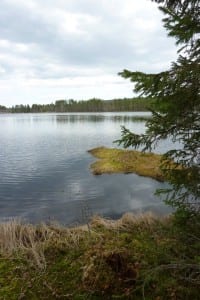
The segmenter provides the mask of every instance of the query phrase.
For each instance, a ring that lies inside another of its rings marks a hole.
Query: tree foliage
[[[18,105],[14,106],[10,109],[7,109],[7,111],[11,111],[13,113],[35,113],[40,112],[38,113],[45,112],[100,112],[133,111],[147,111],[149,106],[151,105],[151,99],[145,98],[127,98],[121,99],[103,100],[95,98],[86,101],[82,100],[78,101],[72,99],[66,100],[58,100],[54,103],[48,104],[33,104],[32,106],[26,105]],[[1,106],[0,111],[1,113]]]
[[[164,156],[162,167],[172,185],[172,189],[166,190],[167,194],[166,202],[180,210],[195,214],[200,212],[200,41],[199,37],[200,31],[200,6],[199,0],[194,0],[190,1],[186,0],[153,0],[159,4],[159,8],[164,14],[163,22],[169,36],[175,37],[177,45],[181,45],[178,51],[178,56],[177,61],[172,63],[170,69],[156,74],[148,74],[141,72],[132,72],[128,70],[119,73],[122,77],[130,79],[135,85],[134,90],[142,95],[155,99],[152,111],[152,118],[147,123],[147,129],[144,135],[138,135],[131,132],[126,128],[122,126],[122,137],[118,142],[125,147],[133,146],[137,148],[142,146],[144,151],[153,149],[157,144],[161,140],[169,138],[174,142],[178,142],[180,146],[165,153]],[[172,169],[169,162],[173,159],[178,167]]]

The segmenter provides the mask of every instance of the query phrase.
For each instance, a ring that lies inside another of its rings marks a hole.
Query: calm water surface
[[[140,177],[134,174],[125,175],[121,174],[93,176],[88,168],[95,159],[86,151],[92,148],[100,146],[116,146],[112,142],[120,137],[120,126],[124,125],[138,133],[144,132],[145,122],[137,118],[149,113],[106,113],[88,114],[80,113],[78,114],[0,114],[0,221],[15,217],[20,217],[31,222],[57,220],[65,224],[79,223],[86,222],[88,217],[94,214],[115,218],[128,211],[153,211],[157,213],[165,213],[169,211],[159,198],[154,196],[155,189],[165,185],[148,178]],[[162,152],[163,146],[158,150]]]

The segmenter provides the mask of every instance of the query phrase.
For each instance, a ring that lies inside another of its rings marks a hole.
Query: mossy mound
[[[104,173],[135,173],[141,176],[150,177],[159,181],[164,181],[164,177],[160,168],[161,161],[162,155],[151,153],[145,153],[133,150],[123,150],[119,149],[102,147],[98,147],[87,151],[100,160],[99,160],[91,164],[91,169],[94,175],[100,175]]]
[[[76,228],[67,228],[57,224],[47,225],[43,224],[39,225],[24,224],[17,222],[0,223],[0,299],[9,300],[26,299],[31,300],[42,299],[67,299],[71,300],[106,299],[126,299],[145,300],[166,299],[174,300],[183,299],[199,300],[200,272],[200,245],[199,240],[200,224],[199,220],[185,223],[185,228],[175,227],[172,216],[160,219],[150,214],[136,216],[130,213],[115,221],[103,219],[99,217],[93,217],[89,225]]]

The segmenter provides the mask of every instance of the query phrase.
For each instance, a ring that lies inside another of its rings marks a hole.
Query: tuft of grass
[[[79,228],[68,228],[64,227],[59,224],[55,223],[48,225],[43,223],[36,225],[23,223],[22,220],[14,219],[8,222],[0,223],[0,254],[8,258],[13,256],[20,257],[25,257],[28,261],[33,263],[33,265],[42,269],[46,269],[46,261],[45,254],[49,248],[51,248],[53,244],[56,250],[57,246],[59,249],[63,247],[63,248],[68,249],[78,247],[81,238],[82,232],[84,232],[88,229],[83,226]]]
[[[135,173],[142,176],[150,177],[159,181],[164,181],[164,177],[160,167],[161,163],[162,155],[151,153],[145,153],[133,150],[125,150],[113,148],[99,147],[87,151],[94,156],[99,159],[99,160],[91,164],[91,169],[94,175],[100,175],[104,173]]]
[[[56,224],[45,224],[33,225],[14,220],[10,222],[0,224],[0,299],[8,300],[23,299],[129,299],[143,300],[166,299],[176,300],[181,299],[199,299],[200,277],[200,222],[187,223],[186,229],[175,227],[173,217],[160,218],[150,213],[142,215],[135,215],[131,213],[127,213],[120,219],[116,221],[95,216],[91,219],[89,233],[88,226],[69,228]]]

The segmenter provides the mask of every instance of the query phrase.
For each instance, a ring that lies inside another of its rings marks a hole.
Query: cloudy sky
[[[132,84],[116,75],[125,68],[132,70],[138,70],[146,72],[156,72],[166,69],[176,57],[175,39],[168,38],[166,32],[161,23],[162,13],[157,9],[157,5],[148,0],[43,0],[0,0],[0,104],[8,107],[16,104],[51,103],[58,99],[88,99],[94,97],[109,99],[117,97],[133,97]]]

